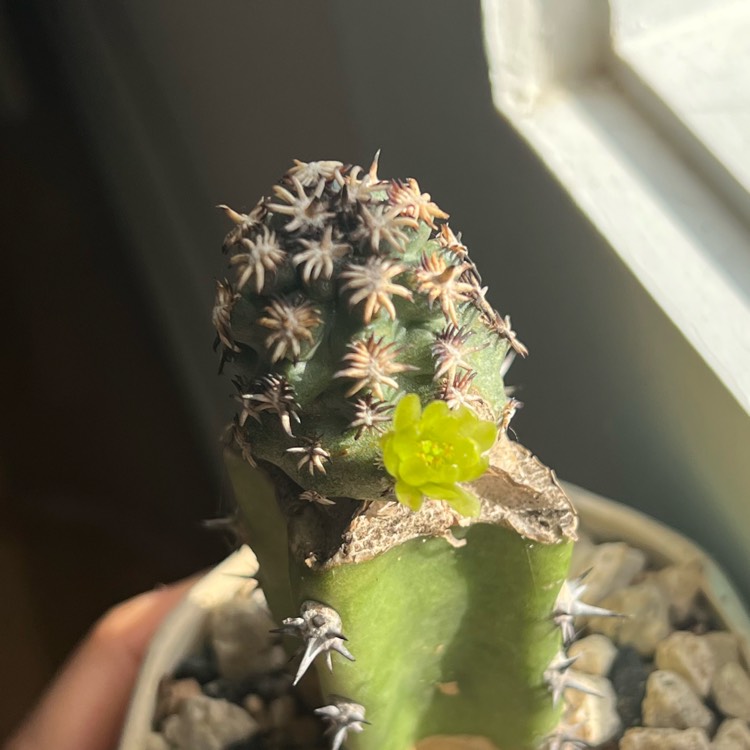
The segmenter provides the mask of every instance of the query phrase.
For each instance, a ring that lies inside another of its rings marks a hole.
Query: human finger
[[[200,577],[194,576],[178,583],[139,595],[113,608],[99,620],[63,667],[34,710],[7,746],[5,750],[47,750],[53,746],[58,750],[111,750],[116,742],[135,680],[149,642],[163,619]]]

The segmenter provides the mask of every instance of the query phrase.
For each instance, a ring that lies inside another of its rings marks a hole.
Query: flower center
[[[418,455],[425,465],[431,468],[439,468],[450,462],[454,450],[452,445],[447,443],[435,441],[430,439],[421,439],[419,443]]]

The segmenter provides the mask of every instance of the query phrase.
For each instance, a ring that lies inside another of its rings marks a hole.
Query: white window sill
[[[713,0],[709,7],[695,8],[690,12],[670,1],[652,2],[639,10],[643,0],[614,0],[614,63],[611,67],[612,75],[636,104],[644,110],[663,131],[676,136],[676,146],[734,207],[741,216],[750,218],[750,43],[750,5],[744,0]],[[661,18],[652,18],[654,11],[663,5],[677,16],[668,22]],[[706,6],[706,2],[697,2],[696,6]]]
[[[612,21],[586,0],[573,0],[565,6],[580,11],[577,21],[551,39],[549,29],[562,27],[555,13],[534,0],[484,0],[485,34],[495,105],[529,143],[589,220],[698,352],[746,412],[750,414],[750,226],[750,186],[749,125],[742,131],[741,124],[750,118],[746,100],[750,85],[750,65],[728,60],[731,49],[749,59],[744,29],[750,29],[750,6],[728,2],[709,19],[727,33],[726,47],[706,48],[705,37],[695,31],[705,27],[705,19],[689,14],[676,25],[667,11],[681,12],[671,0],[650,0],[649,12],[664,14],[644,26],[641,0],[630,0],[631,5],[613,1]],[[506,35],[509,9],[517,14],[512,39]],[[711,83],[724,80],[723,99]],[[733,102],[738,108],[736,120],[728,109]],[[700,0],[692,0],[680,9],[701,5]],[[683,64],[667,65],[670,48],[672,58]],[[610,21],[618,33],[610,35]],[[678,56],[673,45],[683,45]]]

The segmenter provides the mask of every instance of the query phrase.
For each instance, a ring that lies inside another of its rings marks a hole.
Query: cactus
[[[507,396],[502,378],[513,356],[527,353],[510,325],[489,303],[478,271],[447,217],[413,179],[391,182],[379,178],[377,156],[368,170],[334,161],[297,162],[248,214],[220,206],[234,225],[223,244],[233,280],[219,281],[213,315],[222,367],[233,370],[238,413],[227,431],[226,461],[238,502],[240,520],[261,564],[260,578],[283,635],[303,640],[296,680],[315,661],[324,691],[333,697],[318,713],[329,722],[333,747],[387,750],[430,747],[436,736],[484,737],[479,747],[525,750],[553,742],[564,690],[572,686],[562,648],[573,633],[582,582],[564,587],[577,516],[552,473],[507,433],[518,402]]]

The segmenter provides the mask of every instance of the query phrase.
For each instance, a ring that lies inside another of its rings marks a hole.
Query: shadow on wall
[[[0,591],[2,666],[8,682],[0,706],[0,740],[18,722],[67,653],[95,619],[110,605],[139,591],[179,578],[219,559],[227,547],[201,530],[200,521],[217,513],[222,504],[218,483],[201,451],[178,386],[166,368],[163,343],[147,313],[122,238],[85,141],[72,114],[69,94],[56,74],[59,67],[30,4],[9,4],[4,27],[8,45],[0,43],[0,63],[12,77],[0,92],[0,191],[0,221],[4,231],[0,327],[4,344],[0,358]]]

